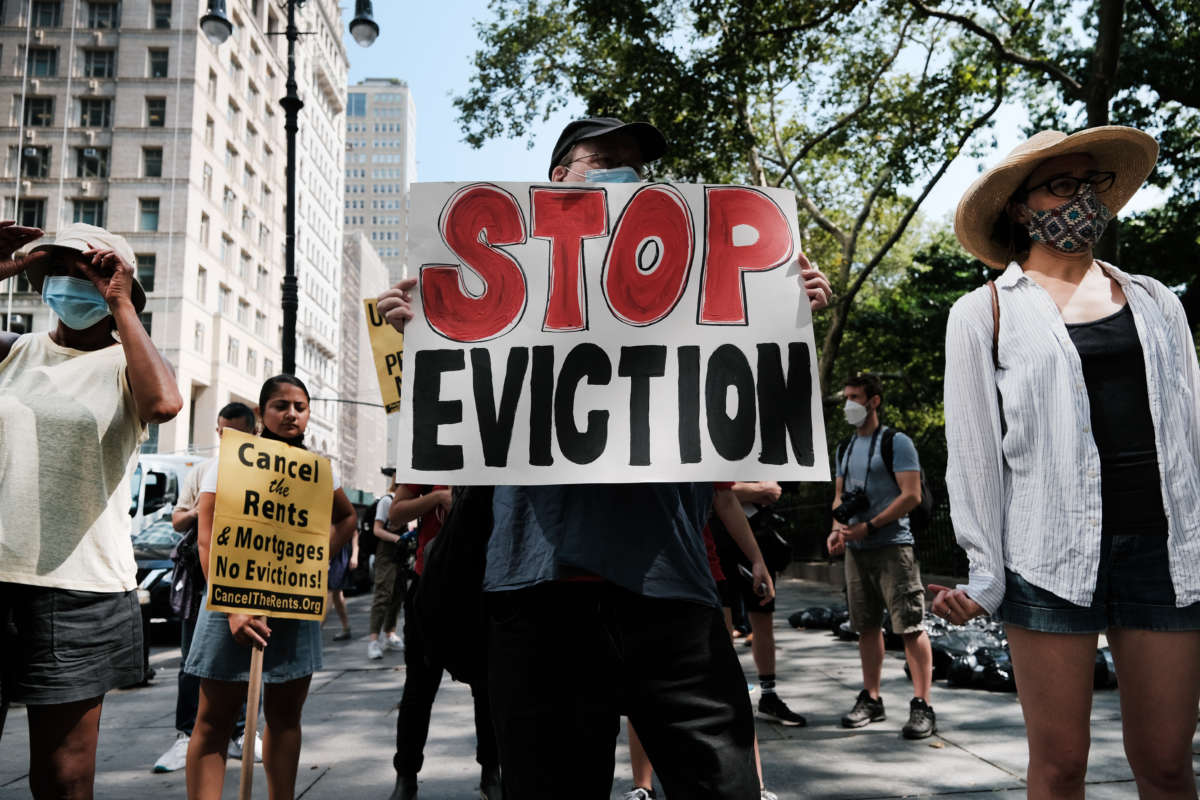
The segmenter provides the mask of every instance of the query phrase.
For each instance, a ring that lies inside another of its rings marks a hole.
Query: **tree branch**
[[[1062,85],[1068,95],[1079,100],[1086,100],[1085,87],[1052,62],[1027,56],[1009,49],[997,35],[982,26],[971,17],[939,11],[931,8],[920,0],[909,0],[910,5],[924,15],[954,22],[974,33],[988,42],[999,57],[1006,61],[1044,73]]]

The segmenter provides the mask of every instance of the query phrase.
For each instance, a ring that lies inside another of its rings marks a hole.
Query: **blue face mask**
[[[42,299],[67,327],[77,330],[83,330],[94,325],[111,313],[106,301],[92,282],[88,280],[59,275],[45,277],[42,289]]]
[[[587,182],[602,183],[640,183],[641,179],[636,170],[628,165],[609,169],[592,169],[587,171],[585,177]]]

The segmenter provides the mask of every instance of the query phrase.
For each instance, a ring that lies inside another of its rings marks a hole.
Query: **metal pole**
[[[295,19],[296,7],[304,0],[288,0],[288,21],[286,31],[288,46],[288,70],[286,86],[287,94],[280,102],[285,111],[285,127],[287,138],[286,169],[286,221],[285,244],[285,273],[282,290],[283,329],[281,346],[283,373],[294,375],[296,371],[296,322],[298,306],[298,281],[296,273],[295,235],[296,213],[296,138],[298,127],[298,113],[304,104],[298,96],[295,72],[295,45],[299,37]]]

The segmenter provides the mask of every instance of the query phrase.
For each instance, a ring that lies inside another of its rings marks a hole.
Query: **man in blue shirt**
[[[852,710],[842,718],[842,726],[853,729],[886,719],[879,686],[885,649],[881,621],[885,609],[890,613],[893,629],[903,640],[914,689],[909,719],[901,731],[906,738],[921,739],[936,733],[936,717],[928,701],[932,677],[932,653],[929,639],[924,629],[924,590],[913,551],[913,539],[907,514],[921,502],[920,463],[910,437],[881,427],[878,414],[882,399],[882,384],[877,376],[863,374],[846,379],[844,391],[846,420],[857,432],[838,452],[835,492],[833,529],[827,541],[831,555],[844,554],[851,627],[858,633],[864,686]],[[890,438],[891,464],[886,463],[883,450]]]

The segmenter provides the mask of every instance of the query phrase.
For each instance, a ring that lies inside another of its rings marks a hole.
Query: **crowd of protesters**
[[[1158,149],[1151,136],[1110,125],[1073,134],[1039,132],[983,174],[963,193],[954,224],[960,243],[1000,276],[954,303],[946,334],[947,482],[956,536],[970,557],[969,579],[959,587],[930,586],[933,612],[959,625],[986,612],[1006,625],[1029,745],[1028,792],[1032,798],[1082,797],[1089,744],[1093,661],[1099,632],[1106,632],[1119,674],[1125,748],[1141,797],[1196,798],[1191,749],[1200,692],[1200,370],[1183,308],[1170,289],[1092,256],[1103,230],[1150,174]],[[758,761],[750,689],[759,689],[758,715],[787,726],[807,723],[777,695],[772,614],[776,575],[759,546],[753,528],[781,494],[777,483],[745,482],[496,486],[487,495],[479,650],[487,661],[473,684],[482,798],[609,798],[621,716],[628,719],[633,772],[629,800],[654,799],[653,772],[670,798],[772,798]],[[106,691],[141,680],[142,646],[127,512],[130,475],[148,424],[171,419],[183,405],[173,375],[137,318],[146,301],[127,241],[103,229],[74,223],[18,259],[8,256],[42,238],[40,230],[0,222],[0,280],[23,272],[60,320],[49,334],[0,335],[0,733],[11,702],[28,707],[30,789],[36,798],[91,797],[100,711]],[[841,724],[853,729],[886,719],[880,689],[884,613],[903,640],[913,691],[903,736],[920,739],[936,733],[925,603],[908,517],[922,500],[919,454],[908,437],[881,424],[882,383],[862,374],[842,386],[851,437],[838,448],[829,553],[844,556],[851,624],[858,633],[864,686]],[[246,696],[251,647],[263,648],[266,731],[261,747],[271,797],[293,797],[300,751],[302,710],[312,674],[322,666],[320,623],[217,612],[200,599],[185,616],[176,718],[178,739],[155,768],[186,769],[189,798],[219,798],[231,749]],[[376,569],[367,658],[403,649],[406,669],[397,725],[393,800],[416,799],[431,710],[444,671],[430,631],[413,622],[421,583],[447,579],[426,571],[429,545],[460,509],[450,487],[393,484],[373,515]],[[554,182],[636,182],[669,145],[653,125],[592,116],[566,125],[552,153],[547,177]],[[308,389],[294,376],[276,376],[263,383],[257,409],[227,405],[217,423],[302,448],[309,414]],[[217,482],[216,460],[194,470],[172,521],[194,541],[197,587],[206,578]],[[330,504],[331,590],[357,558],[355,512],[335,476]],[[808,306],[817,312],[833,299],[828,279],[801,254],[795,264]],[[732,609],[743,609],[750,624],[758,687],[749,686],[736,656]],[[380,295],[378,309],[399,330],[413,315],[411,278]],[[331,596],[343,624],[338,641],[352,638],[348,619]]]

